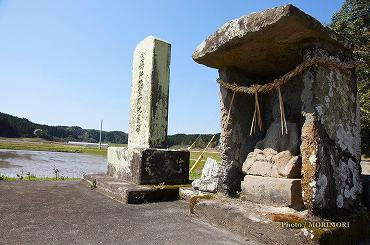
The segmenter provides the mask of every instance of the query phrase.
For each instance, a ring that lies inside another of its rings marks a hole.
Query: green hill
[[[77,141],[90,142],[94,143],[99,141],[99,130],[91,129],[86,129],[76,126],[51,126],[34,123],[25,118],[21,118],[0,112],[0,137],[15,138],[29,138],[36,137],[48,140],[61,141]],[[128,138],[128,134],[120,131],[102,131],[102,141],[106,143],[123,144],[127,144]],[[190,145],[198,138],[199,134],[177,134],[168,137],[168,146],[172,146],[176,145],[185,146]],[[205,134],[200,137],[195,146],[201,148],[205,146],[212,137],[210,134]],[[219,134],[217,134],[211,146],[212,147],[217,145],[219,141]]]
[[[75,126],[70,127],[68,126],[51,126],[39,124],[34,123],[25,118],[21,118],[0,112],[0,137],[7,137],[12,138],[27,137],[25,138],[37,137],[49,140],[72,141],[95,142],[99,142],[99,130],[91,129],[82,129],[81,127]],[[113,131],[109,132],[103,131],[102,134],[102,141],[105,142],[123,144],[127,143],[127,134],[123,132],[117,131]]]

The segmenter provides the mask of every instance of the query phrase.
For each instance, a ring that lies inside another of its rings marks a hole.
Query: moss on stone
[[[190,213],[194,214],[194,208],[196,204],[203,200],[209,200],[215,198],[216,195],[214,194],[209,194],[207,195],[195,196],[190,198],[189,205]]]
[[[276,213],[270,214],[272,221],[277,222],[285,222],[292,225],[290,227],[297,229],[305,228],[313,237],[309,237],[313,240],[321,244],[352,244],[367,238],[370,233],[370,212],[363,210],[355,214],[349,215],[343,214],[339,214],[335,217],[333,216],[329,219],[322,219],[318,220],[317,217],[313,217],[310,219],[306,219],[293,214],[282,214]],[[335,227],[317,227],[311,224],[320,223],[332,223],[335,222],[349,222],[349,228]]]
[[[160,184],[156,185],[147,185],[147,186],[162,190],[178,189],[181,188],[191,187],[191,184],[179,185],[171,185]]]

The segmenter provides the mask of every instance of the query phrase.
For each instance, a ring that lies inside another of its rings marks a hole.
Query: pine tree
[[[331,28],[342,35],[346,38],[351,41],[354,46],[354,56],[359,65],[356,67],[356,73],[358,84],[358,89],[360,101],[361,117],[361,132],[362,152],[370,156],[370,0],[346,0],[339,12],[333,15],[332,20]]]

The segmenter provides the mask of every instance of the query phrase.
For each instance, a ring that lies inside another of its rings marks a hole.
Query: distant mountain
[[[64,141],[79,141],[95,143],[99,141],[99,130],[91,129],[86,129],[76,126],[51,126],[34,123],[25,118],[21,118],[0,112],[0,137],[17,138],[23,137],[26,138],[39,137],[47,140]],[[102,141],[108,143],[127,144],[128,140],[128,134],[120,131],[102,131]],[[168,136],[168,146],[180,145],[185,146],[190,145],[198,138],[199,134],[175,134],[177,135]],[[205,134],[200,137],[194,147],[204,147],[213,136],[209,134]],[[219,134],[217,134],[211,146],[212,147],[218,145],[219,139]]]

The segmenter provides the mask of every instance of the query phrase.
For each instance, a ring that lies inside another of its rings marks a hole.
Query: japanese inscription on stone
[[[143,82],[144,68],[144,58],[145,54],[143,51],[140,55],[139,73],[138,84],[137,106],[136,115],[136,132],[138,132],[140,131],[141,123],[142,103],[142,92],[144,84]]]
[[[129,147],[150,148],[160,148],[164,146],[167,137],[168,111],[169,66],[170,62],[170,44],[157,38],[151,36],[146,38],[138,44],[134,52],[132,78],[131,99],[129,127],[129,139],[128,141]]]

